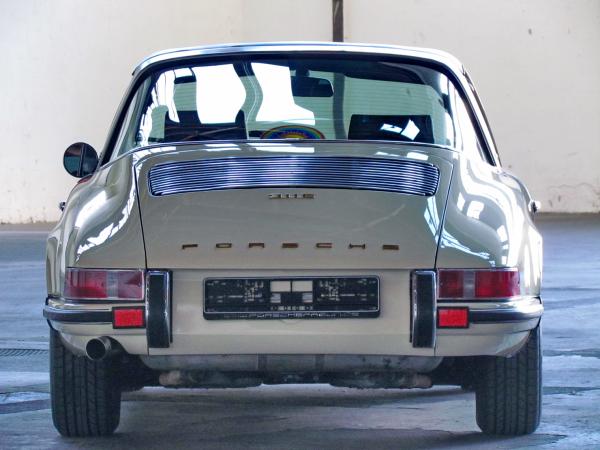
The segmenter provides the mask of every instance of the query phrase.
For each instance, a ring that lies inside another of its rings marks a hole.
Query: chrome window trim
[[[318,42],[265,42],[263,43],[242,43],[222,44],[206,46],[179,48],[163,50],[150,55],[144,59],[134,68],[132,75],[136,75],[153,65],[164,62],[207,56],[224,55],[244,53],[262,53],[281,52],[285,53],[300,52],[340,52],[411,57],[424,58],[441,63],[459,74],[464,70],[460,61],[449,53],[433,49],[377,44]]]

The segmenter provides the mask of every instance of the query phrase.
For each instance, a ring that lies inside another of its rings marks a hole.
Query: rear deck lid
[[[453,152],[436,146],[386,144],[373,142],[316,143],[270,143],[255,144],[202,144],[165,147],[141,150],[136,153],[136,170],[148,267],[174,269],[346,269],[431,268],[434,264],[442,218],[451,177]]]

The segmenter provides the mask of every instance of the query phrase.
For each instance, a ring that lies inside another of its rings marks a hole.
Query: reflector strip
[[[438,322],[437,324],[438,328],[468,328],[469,324],[469,308],[438,308],[437,313]]]
[[[113,314],[112,322],[115,329],[128,328],[145,328],[145,308],[113,308],[112,312]]]

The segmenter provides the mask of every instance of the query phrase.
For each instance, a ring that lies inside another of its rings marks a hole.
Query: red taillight
[[[438,290],[440,298],[462,298],[464,290],[463,287],[464,283],[463,276],[463,271],[451,270],[444,270],[439,272],[438,277]]]
[[[143,271],[121,271],[117,273],[117,297],[120,299],[128,299],[143,300],[144,296],[144,278]]]
[[[143,328],[145,325],[145,312],[144,308],[114,308],[112,312],[113,312],[113,328]]]
[[[67,269],[65,275],[65,285],[64,296],[71,299],[75,298],[90,299],[103,299],[107,297],[107,290],[106,286],[107,282],[106,272],[102,271],[73,269]]]
[[[506,270],[502,271],[482,271],[476,272],[475,283],[475,298],[504,298],[519,295],[520,291],[519,284],[519,272],[515,270]]]
[[[68,299],[77,300],[114,300],[139,301],[144,299],[144,272],[141,270],[112,270],[90,269],[67,268],[65,275],[65,280],[64,297]]]
[[[469,325],[468,308],[438,308],[437,313],[437,322],[438,328],[467,328]]]
[[[495,299],[508,298],[519,295],[520,291],[520,284],[519,273],[517,269],[474,269],[468,270],[440,269],[438,272],[438,299],[459,300],[488,299]]]

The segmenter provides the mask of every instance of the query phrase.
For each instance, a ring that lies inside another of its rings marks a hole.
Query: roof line
[[[423,58],[436,60],[452,67],[461,67],[462,65],[453,55],[436,49],[382,44],[375,44],[320,41],[283,41],[281,42],[232,43],[167,49],[156,52],[146,57],[135,67],[133,74],[137,73],[144,68],[157,62],[173,60],[180,58],[207,55],[214,55],[241,52],[257,52],[266,48],[274,52],[280,51],[317,50],[360,52],[364,53],[370,50],[378,50],[378,53],[402,56],[419,56]]]

